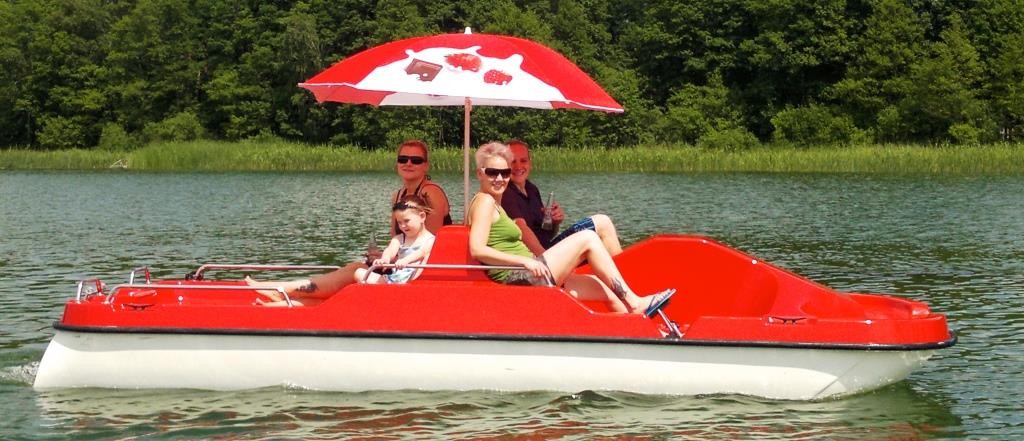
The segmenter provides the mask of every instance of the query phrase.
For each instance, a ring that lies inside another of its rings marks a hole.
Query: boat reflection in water
[[[612,313],[604,303],[581,302],[559,288],[498,285],[488,279],[468,254],[468,228],[448,225],[438,232],[428,267],[416,281],[403,285],[348,285],[318,306],[269,308],[253,305],[259,295],[240,280],[211,280],[204,277],[208,267],[197,270],[197,280],[132,281],[107,292],[81,293],[67,303],[35,380],[36,389],[77,387],[247,389],[284,385],[316,390],[347,391],[420,389],[431,390],[567,391],[604,390],[673,395],[738,394],[781,399],[812,400],[858,393],[901,381],[939,349],[955,344],[944,317],[920,302],[881,295],[840,293],[701,236],[659,235],[632,245],[614,260],[636,292],[652,292],[671,286],[679,292],[657,317]],[[585,265],[576,271],[590,273]]]
[[[697,438],[723,438],[722,434],[743,434],[742,438],[769,436],[818,439],[909,439],[963,436],[948,430],[961,424],[943,398],[915,391],[904,383],[841,400],[807,401],[781,401],[734,395],[689,397],[586,391],[570,394],[554,392],[499,393],[488,391],[384,391],[344,393],[275,388],[238,391],[167,390],[155,395],[152,390],[68,389],[40,391],[35,396],[42,419],[63,431],[73,427],[77,436],[116,433],[162,433],[185,434],[193,438],[237,435],[289,438],[407,437],[448,438],[532,437],[555,438],[583,434],[594,437],[651,434]]]

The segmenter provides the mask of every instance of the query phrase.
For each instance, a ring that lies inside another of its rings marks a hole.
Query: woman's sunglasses
[[[484,174],[489,177],[494,178],[500,175],[504,178],[510,178],[512,172],[511,168],[492,168],[488,167],[483,169]]]
[[[404,164],[410,161],[414,165],[419,165],[425,163],[425,157],[415,156],[398,155],[396,162],[399,164]]]

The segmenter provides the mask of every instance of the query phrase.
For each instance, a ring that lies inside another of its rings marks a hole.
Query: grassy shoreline
[[[840,147],[797,148],[768,146],[750,150],[731,152],[707,150],[684,146],[647,146],[601,149],[572,149],[534,148],[534,161],[538,167],[551,172],[785,172],[789,173],[838,172],[894,174],[983,175],[1024,175],[1024,144],[1004,144],[981,146],[922,146],[889,144]],[[283,142],[251,142],[195,141],[159,143],[128,152],[89,150],[38,151],[22,149],[0,150],[0,170],[93,170],[113,168],[147,171],[383,171],[392,169],[394,151],[390,149],[365,150],[356,147],[316,146]],[[437,173],[462,171],[462,151],[455,148],[438,148],[431,152],[432,170]]]

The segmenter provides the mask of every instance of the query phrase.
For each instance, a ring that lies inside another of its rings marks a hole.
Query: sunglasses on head
[[[394,204],[392,208],[393,211],[409,209],[420,210],[424,210],[424,208],[415,203],[402,201]]]
[[[426,159],[420,156],[414,156],[398,155],[396,162],[400,164],[404,164],[410,161],[414,165],[419,165],[424,163]]]
[[[511,168],[492,168],[488,167],[483,169],[485,175],[492,178],[500,176],[504,178],[510,178],[512,172]]]

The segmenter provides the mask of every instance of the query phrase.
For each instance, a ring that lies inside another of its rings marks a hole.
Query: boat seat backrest
[[[438,264],[481,265],[478,261],[471,256],[469,250],[469,227],[464,225],[449,225],[443,227],[438,231],[427,264]],[[425,268],[416,281],[490,281],[483,270],[473,269],[457,269]]]
[[[667,308],[673,319],[686,322],[701,316],[760,316],[770,312],[777,300],[779,290],[778,271],[750,256],[701,236],[659,235],[631,245],[615,258],[616,264],[636,292],[654,292],[669,287],[677,289],[676,300]]]

